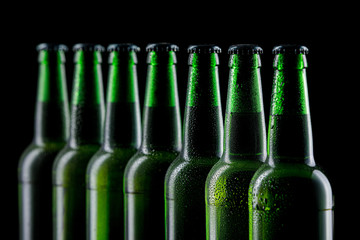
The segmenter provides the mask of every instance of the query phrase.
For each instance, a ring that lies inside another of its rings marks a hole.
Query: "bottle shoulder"
[[[242,161],[232,162],[226,162],[221,159],[212,167],[207,177],[206,183],[207,189],[217,189],[217,191],[226,191],[232,188],[236,188],[245,186],[247,190],[251,180],[255,173],[263,163],[259,161],[245,161],[247,160]],[[221,187],[219,190],[219,185]]]
[[[241,174],[242,172],[246,173],[247,172],[252,172],[254,173],[262,166],[263,162],[259,161],[250,160],[246,160],[228,161],[223,159],[225,158],[221,158],[211,169],[209,175],[217,175],[215,176],[226,175],[237,174],[237,173]]]
[[[219,161],[219,157],[204,157],[200,156],[196,157],[192,156],[193,157],[184,157],[183,153],[179,155],[171,164],[168,170],[168,175],[179,174],[196,171],[202,169],[206,171],[210,171],[211,168]]]
[[[68,145],[66,145],[59,153],[56,157],[53,167],[53,183],[57,185],[65,184],[63,182],[67,182],[71,183],[72,177],[83,178],[85,181],[85,176],[87,165],[94,154],[99,150],[100,146],[96,145],[86,145],[78,146],[74,148]]]
[[[323,172],[316,166],[310,166],[304,163],[288,163],[284,162],[286,163],[277,163],[274,165],[270,165],[267,163],[262,164],[254,176],[254,180],[256,178],[264,179],[265,178],[272,178],[274,179],[289,178],[310,179],[314,177],[313,175],[314,171],[319,172]]]
[[[91,178],[96,177],[100,175],[107,174],[122,172],[124,171],[126,165],[132,156],[136,153],[136,149],[132,148],[125,148],[107,149],[101,148],[92,156],[89,162],[87,169],[87,175]]]
[[[56,162],[68,162],[72,160],[82,159],[86,159],[91,157],[100,149],[100,145],[80,145],[75,147],[71,147],[68,143],[59,153],[56,158]]]
[[[36,143],[31,143],[24,151],[21,155],[18,167],[18,176],[20,182],[30,182],[37,181],[34,179],[41,178],[44,171],[50,171],[53,164],[56,156],[60,151],[64,147],[65,143],[48,143],[40,145],[34,144]]]
[[[294,196],[298,196],[312,198],[317,201],[318,207],[322,209],[328,209],[332,208],[332,199],[333,197],[331,185],[329,181],[325,175],[319,168],[306,165],[307,164],[291,164],[286,163],[282,164],[278,164],[275,166],[270,166],[264,163],[255,174],[250,184],[249,193],[255,197],[254,199],[263,194],[274,196],[282,196],[285,198],[294,198]]]
[[[90,160],[87,167],[86,178],[87,189],[96,190],[102,190],[121,191],[122,193],[123,187],[123,179],[125,167],[128,161],[135,152],[135,149],[129,150],[131,149],[113,149],[110,151],[108,151],[103,148],[96,152]]]
[[[58,152],[64,148],[66,143],[65,142],[61,142],[55,143],[57,142],[38,144],[37,144],[33,142],[26,147],[22,154],[20,158],[20,161],[25,161],[26,158],[32,157],[32,158],[42,154],[57,152]]]
[[[152,191],[156,188],[163,188],[164,180],[165,175],[167,170],[178,154],[177,152],[157,152],[155,151],[150,153],[140,150],[131,158],[126,166],[124,173],[124,184],[126,193],[136,193]]]
[[[206,180],[205,187],[205,197],[207,205],[218,206],[223,206],[227,208],[244,208],[244,205],[247,210],[248,191],[251,180],[257,168],[242,170],[239,168],[233,168],[228,164],[220,168],[212,169],[209,174]]]
[[[182,193],[186,194],[190,194],[195,191],[199,191],[199,189],[204,189],[207,176],[210,170],[213,166],[215,162],[219,160],[218,158],[201,158],[193,159],[189,160],[180,155],[176,158],[167,171],[165,178],[166,195],[168,199],[172,199],[178,194]]]
[[[145,152],[140,149],[131,157],[126,167],[126,172],[133,172],[133,173],[138,171],[142,172],[145,171],[145,172],[150,169],[155,169],[161,167],[162,165],[166,167],[167,168],[174,160],[177,156],[179,152],[163,151],[159,151]]]

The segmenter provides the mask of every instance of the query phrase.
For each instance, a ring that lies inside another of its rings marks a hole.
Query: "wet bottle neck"
[[[223,150],[223,123],[220,96],[219,84],[218,67],[219,62],[217,53],[191,53],[189,56],[189,79],[187,93],[184,121],[184,146],[182,152],[184,159],[198,158],[199,157],[217,158],[221,157]]]
[[[69,113],[65,68],[65,56],[63,51],[45,50],[41,50],[39,53],[39,75],[38,82],[37,99],[35,113],[34,138],[34,143],[39,145],[50,142],[66,142],[68,137]]]
[[[163,52],[150,51],[148,54],[147,63],[148,63],[146,88],[143,115],[143,132],[141,149],[145,152],[158,151],[174,151],[179,152],[181,148],[181,127],[179,106],[177,85],[176,64],[175,51]]]
[[[74,63],[75,61],[74,76],[72,98],[70,132],[70,146],[75,147],[79,145],[85,145],[92,144],[97,145],[101,144],[102,140],[104,109],[103,88],[101,66],[101,54],[97,51],[84,51],[80,50],[75,53]]]
[[[264,162],[266,157],[266,135],[264,117],[262,94],[260,71],[261,64],[259,54],[246,55],[233,54],[230,56],[229,67],[230,66],[227,105],[225,121],[225,146],[223,158],[225,161],[252,160]]]
[[[125,52],[114,51],[109,54],[109,76],[107,98],[107,107],[104,131],[104,141],[103,145],[105,149],[122,148],[132,148],[136,149],[139,147],[141,139],[140,113],[139,106],[137,72],[136,63],[137,65],[137,59],[135,51]]]
[[[269,156],[269,164],[275,164],[281,162],[300,163],[304,163],[310,166],[315,166],[313,155],[312,132],[311,124],[306,75],[307,60],[304,54],[276,54],[274,64],[275,71],[270,113],[268,148]]]

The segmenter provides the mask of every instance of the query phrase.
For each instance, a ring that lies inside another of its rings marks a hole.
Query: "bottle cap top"
[[[263,53],[263,49],[259,46],[255,44],[237,44],[235,45],[231,45],[228,50],[228,53],[231,54],[252,55],[250,54],[261,54]]]
[[[87,43],[77,43],[79,44],[75,44],[72,49],[74,50],[72,51],[95,51],[104,52],[105,50],[105,49],[102,45]]]
[[[192,45],[188,47],[187,52],[190,53],[221,53],[221,48],[215,45],[211,44],[204,44],[202,45]]]
[[[68,51],[68,47],[67,46],[63,44],[47,43],[42,43],[36,46],[36,48],[37,51],[45,50],[52,51]]]
[[[146,50],[148,52],[152,51],[159,52],[167,52],[172,51],[176,52],[179,51],[179,47],[177,45],[168,43],[152,43],[147,45]]]
[[[292,44],[285,44],[283,45],[275,46],[272,51],[274,55],[275,54],[285,54],[283,53],[292,54],[308,54],[309,51],[307,47],[302,45]]]
[[[107,47],[107,51],[110,52],[115,52],[113,51],[120,52],[129,52],[133,51],[136,52],[140,52],[140,47],[139,47],[136,45],[129,43],[122,43],[118,44],[111,44]]]

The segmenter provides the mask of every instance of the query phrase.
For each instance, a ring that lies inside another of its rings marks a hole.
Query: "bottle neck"
[[[49,142],[66,142],[68,135],[69,115],[68,100],[66,82],[65,65],[64,67],[65,59],[64,52],[60,51],[49,51],[43,50],[39,52],[39,72],[37,96],[37,100],[35,110],[34,142],[39,145]]]
[[[200,157],[218,158],[221,157],[223,149],[223,123],[220,97],[218,67],[218,57],[216,53],[206,54],[192,53],[189,57],[189,77],[184,122],[184,146],[182,153],[184,159],[188,159]]]
[[[137,65],[136,52],[130,51],[132,52],[114,52],[110,53],[109,62],[109,76],[108,81],[107,104],[104,131],[104,148],[108,149],[119,148],[132,148],[136,149],[139,147],[141,139],[141,133],[140,116],[138,90],[137,72],[136,63]]]
[[[176,59],[174,51],[166,52],[159,52],[151,51],[148,55],[148,63],[147,78],[143,116],[143,132],[141,149],[145,152],[150,152],[154,150],[171,151],[180,151],[181,147],[181,127],[177,85],[176,65]]]
[[[229,67],[230,67],[229,76],[229,80],[226,115],[225,120],[225,133],[224,138],[225,140],[223,160],[227,161],[248,160],[265,161],[266,155],[266,135],[264,117],[260,69],[261,64],[259,54],[249,55],[244,55],[234,54],[230,56]]]
[[[307,64],[305,55],[301,54],[278,54],[275,58],[275,69],[273,90],[270,113],[269,134],[268,144],[269,160],[269,164],[275,164],[279,162],[304,163],[310,166],[315,166],[313,155],[312,132],[311,126],[310,113],[308,99],[308,95],[306,75],[306,70]]]
[[[100,144],[102,141],[104,111],[103,86],[101,68],[101,56],[99,52],[95,51],[94,52],[88,51],[78,51],[75,55],[75,63],[73,87],[72,98],[72,104],[70,130],[70,146],[75,147],[79,145],[96,144]]]

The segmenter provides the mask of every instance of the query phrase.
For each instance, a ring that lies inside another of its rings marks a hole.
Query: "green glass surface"
[[[314,164],[311,125],[306,82],[306,69],[307,65],[305,55],[289,53],[275,55],[274,67],[275,69],[269,128],[268,147],[268,157],[265,163],[255,174],[251,182],[249,190],[249,238],[253,240],[257,239],[266,240],[298,239],[319,240],[331,240],[333,232],[333,197],[330,183],[322,171]]]
[[[66,89],[66,77],[64,64],[65,60],[65,56],[63,51],[48,50],[39,50],[39,74],[34,126],[34,136],[31,143],[22,154],[20,160],[18,168],[19,213],[19,230],[20,240],[34,240],[51,239],[52,235],[52,210],[51,201],[52,195],[51,178],[51,169],[56,155],[65,145],[68,134],[69,117],[68,100]]]
[[[219,159],[222,153],[223,147],[223,126],[219,87],[217,54],[213,53],[208,54],[204,53],[193,53],[189,55],[190,62],[187,97],[184,120],[184,146],[180,154],[171,165],[166,173],[165,182],[165,193],[166,201],[165,205],[166,213],[166,239],[205,239],[205,203],[204,199],[205,185],[206,178],[210,170]]]
[[[100,52],[87,50],[78,50],[75,54],[75,60],[74,79],[72,93],[72,106],[70,128],[70,137],[67,144],[63,149],[56,157],[53,167],[53,207],[54,229],[53,239],[60,240],[70,240],[74,239],[79,240],[86,239],[86,187],[85,185],[86,169],[90,159],[99,149],[102,141],[104,110],[104,106],[101,67],[101,57]]]
[[[146,107],[155,107],[160,105],[174,107],[178,106],[177,86],[176,73],[176,56],[174,51],[169,51],[167,54],[151,51],[148,57],[149,61],[148,66],[146,87],[145,100],[144,102]],[[162,79],[168,79],[168,81],[162,81]],[[165,88],[170,90],[163,92]]]
[[[210,95],[208,100],[211,101],[212,106],[221,106],[220,100],[220,96],[218,76],[218,71],[217,67],[218,63],[218,57],[217,53],[210,53],[205,59],[201,58],[201,54],[196,53],[191,55],[191,61],[192,63],[189,68],[189,79],[194,79],[193,81],[189,81],[188,86],[188,91],[186,103],[189,107],[198,105],[198,102],[205,98],[201,96],[206,93],[197,89],[200,87],[198,79],[201,77],[204,78],[208,78],[210,82],[210,86],[209,93]],[[213,68],[204,76],[205,72],[200,73],[201,69],[203,69],[198,66],[207,64],[209,68]]]
[[[309,107],[308,98],[306,75],[305,69],[307,65],[306,58],[304,54],[299,54],[295,57],[293,56],[294,59],[287,59],[285,54],[278,54],[276,59],[277,65],[277,71],[275,71],[274,77],[273,92],[274,96],[272,98],[271,111],[272,115],[297,114],[308,114]],[[288,81],[288,79],[298,79],[298,81]],[[296,71],[288,71],[286,67],[287,67],[292,69]],[[288,96],[292,93],[291,97]]]
[[[98,51],[79,51],[75,53],[74,60],[76,64],[74,71],[74,80],[72,94],[72,104],[75,105],[102,104],[103,104],[103,88],[102,84],[101,63],[102,62],[101,53]],[[83,91],[84,88],[87,91]]]
[[[235,54],[231,54],[229,61],[229,80],[227,104],[227,112],[252,113],[256,113],[263,112],[263,106],[261,86],[260,69],[261,65],[260,56],[257,54],[247,55]]]
[[[125,238],[130,240],[151,238],[158,239],[165,239],[164,216],[164,176],[170,164],[177,156],[181,148],[181,129],[180,114],[178,102],[176,71],[176,60],[174,51],[161,51],[163,52],[150,51],[148,55],[148,69],[144,108],[143,111],[143,128],[142,143],[140,148],[136,154],[130,159],[125,169],[124,177],[125,209]]]
[[[65,55],[63,51],[55,51],[43,50],[39,52],[39,82],[37,96],[37,102],[44,102],[55,101],[62,102],[67,101],[66,83],[62,80],[66,80],[65,71]],[[53,85],[57,83],[59,87],[54,91]],[[53,82],[50,78],[54,78]]]
[[[214,166],[207,177],[205,189],[206,209],[206,219],[207,239],[248,239],[248,190],[251,179],[256,171],[266,159],[266,132],[265,128],[259,63],[260,59],[258,54],[245,55],[235,54],[230,55],[230,64],[227,108],[225,119],[225,142],[224,153],[221,158]]]
[[[140,144],[140,140],[141,133],[139,103],[137,80],[136,55],[135,51],[125,52],[112,51],[109,57],[109,83],[107,95],[107,106],[104,133],[104,141],[101,148],[91,159],[87,168],[87,188],[86,193],[87,201],[87,240],[101,240],[124,239],[124,205],[123,182],[124,170],[126,165],[129,160],[136,152]]]
[[[115,51],[110,53],[109,60],[109,80],[112,88],[109,87],[107,95],[107,102],[116,102],[135,103],[139,101],[138,98],[137,67],[136,68],[137,61],[137,57],[135,51],[125,52],[121,52]]]

